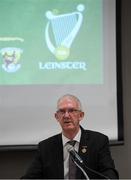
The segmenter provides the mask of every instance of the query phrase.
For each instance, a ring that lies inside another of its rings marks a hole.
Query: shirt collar
[[[81,133],[81,127],[78,132],[74,138],[72,139],[78,142],[79,143],[80,143]],[[63,135],[63,132],[62,135],[63,146],[65,146],[65,144],[69,141],[71,140],[69,139]]]

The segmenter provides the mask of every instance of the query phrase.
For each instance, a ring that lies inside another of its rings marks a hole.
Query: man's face
[[[57,120],[60,124],[62,128],[63,131],[74,130],[78,130],[79,128],[79,124],[81,120],[82,120],[84,116],[84,112],[83,112],[79,110],[79,106],[78,102],[74,99],[72,98],[66,97],[64,98],[59,102],[58,106],[58,110],[55,114],[55,116]]]

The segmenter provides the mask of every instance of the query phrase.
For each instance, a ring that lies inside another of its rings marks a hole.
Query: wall
[[[131,169],[130,171],[131,163],[131,139],[130,141],[131,135],[130,129],[131,125],[131,120],[130,122],[131,112],[130,108],[131,106],[131,79],[130,81],[131,73],[131,40],[130,42],[131,36],[131,19],[130,21],[131,13],[131,0],[122,0],[122,61],[123,81],[123,98],[124,118],[124,129],[125,143],[124,145],[116,146],[111,147],[111,149],[112,155],[115,161],[116,167],[118,169],[120,176],[120,178],[126,179],[131,178]],[[12,151],[0,152],[0,177],[1,179],[8,178],[19,178],[24,172],[29,164],[35,153],[35,151],[31,151],[27,150],[29,151]]]
[[[130,121],[131,113],[131,79],[130,81],[131,73],[131,19],[130,21],[131,13],[131,1],[129,0],[122,0],[122,61],[123,81],[123,98],[124,118],[124,133],[125,141],[124,146],[120,146],[114,147],[111,148],[112,152],[117,168],[118,169],[120,174],[120,178],[131,178],[131,133],[130,129],[131,125],[131,119]]]

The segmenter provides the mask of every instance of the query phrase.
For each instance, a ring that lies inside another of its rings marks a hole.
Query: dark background
[[[130,131],[131,125],[131,118],[130,120],[131,114],[131,79],[130,81],[131,75],[131,0],[121,0],[122,2],[121,26],[121,41],[122,49],[121,47],[122,61],[122,69],[123,91],[123,102],[124,124],[124,145],[112,146],[111,145],[111,150],[113,158],[115,161],[116,167],[119,172],[121,180],[122,178],[125,179],[131,178],[131,129]],[[9,179],[11,178],[16,179],[22,176],[24,173],[27,167],[31,161],[36,151],[34,150],[12,150],[8,151],[0,151],[0,179]]]

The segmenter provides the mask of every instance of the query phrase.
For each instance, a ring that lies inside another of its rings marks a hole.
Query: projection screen
[[[56,104],[59,97],[65,94],[71,94],[75,95],[81,100],[85,116],[81,123],[84,128],[101,132],[108,136],[111,144],[118,143],[123,141],[122,101],[121,92],[121,85],[120,58],[118,67],[117,35],[116,0],[50,0],[0,0],[0,20],[1,24],[0,31],[0,147],[14,148],[19,147],[35,146],[38,142],[55,134],[61,132],[59,125],[54,116],[56,109]]]

